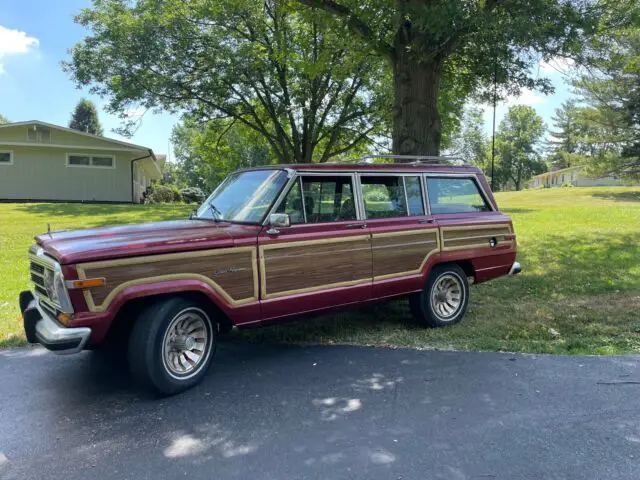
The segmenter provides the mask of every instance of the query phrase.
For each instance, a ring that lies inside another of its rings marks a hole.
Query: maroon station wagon
[[[354,164],[281,165],[243,170],[231,174],[191,216],[184,220],[48,233],[38,236],[29,251],[32,290],[19,294],[27,339],[58,353],[74,353],[86,349],[126,348],[133,375],[144,384],[168,395],[186,389],[201,380],[212,360],[217,335],[232,329],[266,325],[333,308],[407,296],[414,316],[424,326],[437,327],[454,324],[464,317],[469,298],[469,278],[478,283],[521,271],[516,259],[516,241],[511,219],[500,212],[483,174],[477,167],[444,165],[428,157],[386,157],[381,164],[369,158]]]

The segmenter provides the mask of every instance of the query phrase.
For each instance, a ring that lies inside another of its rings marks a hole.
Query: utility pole
[[[492,191],[495,191],[495,177],[494,173],[495,153],[495,146],[496,124],[496,116],[497,94],[497,54],[494,58],[494,76],[493,81],[494,81],[493,104],[493,116],[492,139],[492,147],[491,170],[491,187]]]

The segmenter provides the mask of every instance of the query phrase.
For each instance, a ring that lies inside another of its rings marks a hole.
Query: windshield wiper
[[[213,220],[216,222],[220,221],[222,216],[222,212],[212,203],[208,204],[213,216]]]

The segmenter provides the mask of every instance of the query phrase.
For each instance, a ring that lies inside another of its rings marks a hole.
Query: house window
[[[50,129],[45,127],[35,125],[28,128],[27,133],[27,140],[31,142],[44,143],[50,143]]]
[[[105,168],[115,168],[115,160],[113,156],[98,155],[94,156],[89,154],[67,154],[67,166],[74,167],[82,167]]]
[[[13,152],[11,151],[0,151],[0,165],[12,165],[13,163]]]

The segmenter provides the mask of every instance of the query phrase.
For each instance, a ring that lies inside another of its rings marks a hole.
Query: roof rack
[[[356,163],[363,164],[368,164],[375,163],[375,159],[388,159],[393,160],[392,164],[429,165],[444,165],[471,166],[463,163],[456,163],[463,161],[462,158],[453,156],[432,156],[410,155],[377,154],[376,154],[374,155],[365,155]]]

